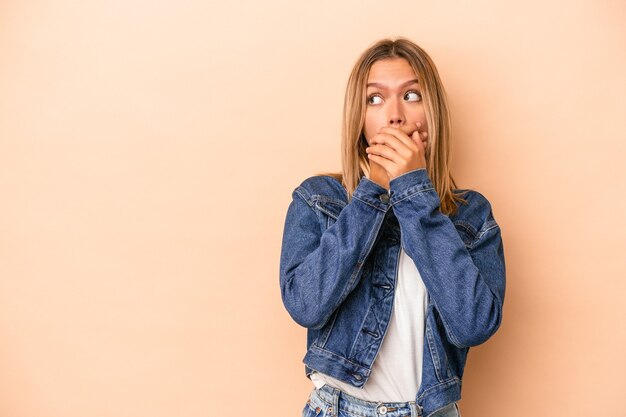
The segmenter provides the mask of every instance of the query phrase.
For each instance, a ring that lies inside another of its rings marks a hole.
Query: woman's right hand
[[[388,190],[389,188],[389,176],[386,170],[379,164],[375,162],[370,160],[369,162],[370,172],[368,178]]]

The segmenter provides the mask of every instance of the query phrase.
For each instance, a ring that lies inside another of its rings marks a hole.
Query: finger
[[[426,147],[426,136],[428,136],[425,132],[421,132],[421,133],[416,130],[411,136],[411,138],[417,147],[418,149],[422,149]]]
[[[406,159],[416,152],[417,148],[412,139],[407,136],[408,144],[394,136],[390,134],[382,133],[374,136],[371,144],[374,145],[383,146],[394,153],[392,155],[388,152],[384,154],[389,159],[398,162],[402,159]],[[381,150],[385,152],[385,149]],[[391,156],[395,154],[395,157]]]
[[[420,136],[418,131],[416,131],[415,133],[414,131],[413,138],[415,143],[422,154],[423,154],[425,149],[425,145],[422,138]]]
[[[366,152],[369,154],[372,154],[383,157],[390,161],[397,162],[399,158],[397,151],[390,147],[384,144],[376,144],[366,148]]]
[[[412,139],[418,148],[419,150],[419,142],[421,142],[421,137],[420,139],[419,131],[416,130],[411,136]]]
[[[376,133],[372,138],[370,142],[371,145],[379,144],[388,146],[388,147],[397,151],[401,150],[403,147],[407,146],[395,136],[389,133]]]
[[[369,155],[368,153],[368,159],[373,162],[377,163],[383,167],[389,176],[390,169],[392,168],[393,162],[392,162],[385,158],[375,154],[370,153]]]
[[[388,139],[393,145],[392,147],[397,150],[404,148],[404,147],[409,148],[411,147],[411,140],[409,136],[412,132],[405,133],[404,131],[398,128],[390,127],[386,126],[379,129],[378,134],[385,134],[389,135]]]
[[[424,146],[425,148],[426,143],[426,139],[428,136],[428,132],[424,131],[422,131],[422,123],[417,121],[416,126],[417,130],[413,132],[413,134],[417,133],[417,138]],[[412,138],[415,139],[415,135],[412,135]]]
[[[426,138],[428,135],[428,133],[423,129],[422,124],[421,122],[417,122],[416,125],[416,131],[418,132],[419,136],[422,140]]]

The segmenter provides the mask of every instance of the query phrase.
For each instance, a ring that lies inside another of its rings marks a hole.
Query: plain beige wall
[[[382,36],[406,35],[425,48],[436,62],[450,98],[453,121],[453,173],[460,187],[475,188],[489,197],[503,232],[507,265],[507,288],[503,324],[494,338],[470,351],[460,404],[463,417],[578,415],[623,417],[626,329],[624,176],[626,89],[626,4],[617,0],[547,3],[543,1],[452,1],[236,2],[115,0],[101,1],[3,1],[0,6],[0,416],[9,417],[298,416],[313,384],[304,377],[305,330],[292,321],[282,306],[278,282],[278,265],[284,217],[294,186],[319,171],[339,169],[339,128],[344,89],[350,68],[362,50]]]

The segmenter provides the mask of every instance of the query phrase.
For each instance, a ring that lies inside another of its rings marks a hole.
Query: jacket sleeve
[[[439,211],[440,199],[429,178],[425,167],[402,174],[390,181],[391,205],[400,225],[402,246],[414,262],[420,273],[430,297],[441,317],[449,340],[457,347],[467,347],[481,344],[493,335],[501,325],[505,292],[505,268],[504,251],[500,228],[494,219],[490,203],[481,194],[471,204],[478,205],[471,212],[473,223],[483,225],[476,229],[475,237],[467,248],[451,219]]]
[[[386,213],[390,208],[388,201],[384,202],[378,197],[382,194],[389,195],[385,188],[363,175],[351,199],[341,211],[335,222],[324,231],[319,219],[319,212],[313,208],[314,202],[306,188],[299,185],[292,193],[292,200],[287,210],[284,228],[280,261],[280,285],[282,301],[293,320],[303,327],[314,329],[320,329],[356,286],[360,278],[364,261],[371,250]]]

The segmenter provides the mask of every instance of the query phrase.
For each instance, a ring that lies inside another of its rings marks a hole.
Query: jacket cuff
[[[386,212],[391,208],[389,191],[387,189],[363,175],[353,193],[352,197],[357,199],[379,210]]]
[[[430,179],[426,168],[417,168],[419,169],[412,170],[390,180],[389,184],[390,188],[390,202],[392,205],[414,194],[425,191],[434,190],[434,187]]]

